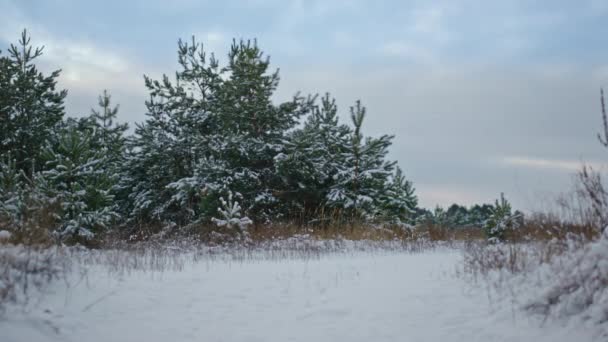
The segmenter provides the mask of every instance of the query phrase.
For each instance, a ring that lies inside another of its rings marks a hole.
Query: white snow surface
[[[5,230],[0,230],[0,241],[3,240],[9,240],[11,236],[11,233],[9,231]]]
[[[53,282],[43,295],[33,297],[24,309],[11,309],[0,323],[0,342],[73,341],[147,341],[282,341],[485,341],[579,341],[594,341],[592,330],[558,321],[542,322],[542,317],[530,315],[507,301],[490,300],[483,289],[474,288],[455,275],[461,256],[460,252],[445,247],[418,253],[391,251],[352,251],[344,253],[330,253],[313,258],[250,258],[236,261],[229,258],[189,259],[181,270],[117,272],[110,272],[106,266],[100,264],[89,266],[85,276],[74,270],[65,280]]]

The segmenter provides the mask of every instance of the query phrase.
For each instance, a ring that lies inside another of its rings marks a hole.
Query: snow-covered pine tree
[[[253,223],[248,217],[244,216],[241,211],[241,207],[235,195],[230,191],[228,191],[227,199],[220,197],[220,201],[221,205],[218,209],[219,218],[214,217],[210,220],[220,227],[227,227],[237,232],[242,235],[246,234],[246,230],[247,226]]]
[[[488,204],[484,204],[480,205],[475,203],[469,210],[468,222],[467,222],[470,226],[477,227],[484,227],[485,223],[492,213],[492,205]]]
[[[354,127],[348,138],[348,150],[342,154],[340,161],[341,167],[339,173],[334,176],[334,182],[327,197],[327,203],[331,206],[345,209],[348,215],[354,218],[372,219],[379,215],[382,207],[382,198],[389,184],[389,179],[397,162],[385,161],[393,136],[383,135],[378,138],[364,137],[361,130],[366,111],[358,100],[355,106],[351,108],[351,117]]]
[[[0,230],[5,230],[12,231],[24,229],[27,220],[32,210],[32,206],[28,199],[30,193],[29,188],[22,170],[18,169],[15,160],[11,159],[10,154],[0,160]],[[39,208],[33,207],[34,210]]]
[[[172,83],[166,75],[160,82],[145,77],[151,97],[147,103],[148,119],[136,128],[136,134],[130,145],[122,188],[130,188],[130,218],[184,224],[200,221],[208,222],[217,215],[221,197],[232,193],[239,198],[243,213],[258,222],[274,219],[285,219],[298,214],[293,212],[310,212],[328,205],[339,209],[348,208],[370,217],[379,215],[387,199],[380,196],[388,189],[395,163],[384,161],[392,136],[364,139],[360,132],[365,110],[359,105],[353,110],[354,130],[338,124],[335,103],[328,95],[322,100],[321,107],[313,111],[314,99],[297,95],[290,101],[276,105],[271,99],[279,83],[278,72],[270,72],[269,60],[253,41],[234,41],[229,54],[227,66],[221,69],[215,57],[207,58],[202,46],[193,40],[191,44],[179,42],[178,59],[181,67]],[[296,129],[299,118],[313,112],[301,129]]]
[[[309,112],[312,107],[312,99],[295,95],[291,101],[275,105],[271,99],[279,83],[278,71],[269,72],[270,62],[254,41],[233,41],[228,58],[228,65],[224,70],[228,76],[219,89],[216,110],[218,116],[222,138],[221,148],[215,151],[215,159],[225,161],[225,173],[214,179],[208,178],[204,181],[212,189],[222,189],[224,186],[243,197],[242,204],[245,212],[256,221],[265,221],[283,215],[278,197],[284,191],[282,182],[275,170],[275,157],[286,151],[285,141],[288,131],[294,128],[301,116]],[[209,174],[203,170],[199,174]]]
[[[123,156],[124,146],[125,148],[126,138],[125,134],[128,129],[128,123],[116,123],[119,105],[112,106],[111,96],[105,89],[98,99],[98,109],[92,109],[90,116],[94,129],[92,146],[105,152],[107,164],[114,164],[120,161]]]
[[[411,225],[415,224],[415,212],[418,202],[412,182],[407,180],[403,174],[402,170],[397,166],[394,173],[391,177],[390,181],[386,184],[385,191],[380,195],[381,202],[380,217],[384,222],[400,225]]]
[[[285,140],[287,132],[296,125],[299,117],[309,111],[311,100],[295,96],[293,100],[282,104],[274,105],[271,98],[278,84],[278,72],[269,73],[269,59],[265,57],[255,42],[234,41],[228,56],[228,65],[214,78],[213,91],[205,97],[207,105],[205,119],[213,128],[196,134],[196,143],[206,147],[205,151],[196,155],[194,169],[191,174],[168,185],[174,191],[173,202],[183,207],[198,203],[193,209],[193,216],[204,221],[208,221],[217,214],[217,208],[221,205],[219,198],[231,192],[240,198],[244,213],[259,221],[277,217],[283,212],[276,195],[283,192],[283,185],[275,171],[275,157],[285,151]],[[204,79],[208,75],[198,75]],[[201,82],[195,76],[194,81]]]
[[[64,108],[63,101],[67,94],[66,90],[56,91],[56,84],[61,70],[54,71],[48,77],[38,71],[33,61],[42,55],[43,47],[33,48],[30,44],[30,38],[24,29],[18,45],[11,44],[8,50],[8,56],[0,56],[0,155],[6,156],[10,153],[16,164],[17,168],[24,171],[26,176],[30,178],[42,166],[39,158],[40,152],[45,143],[52,135],[64,114]]]
[[[523,218],[522,213],[518,211],[512,214],[512,208],[510,203],[505,198],[503,193],[501,193],[500,200],[496,200],[494,207],[492,209],[490,217],[487,220],[484,227],[485,232],[489,242],[496,243],[504,241],[509,230],[517,229]]]
[[[453,225],[451,228],[458,228],[467,226],[469,220],[468,215],[469,217],[469,212],[465,206],[459,205],[455,203],[448,207],[446,214],[450,217]]]
[[[126,150],[128,123],[117,123],[117,116],[119,109],[119,105],[112,105],[111,96],[106,89],[98,98],[98,108],[91,109],[91,113],[88,118],[80,120],[82,122],[79,129],[89,131],[91,139],[91,148],[99,151],[102,156],[98,164],[98,171],[104,173],[107,178],[112,180],[112,187],[110,191],[114,199],[114,207],[117,212],[129,207],[128,198],[130,189],[121,187],[119,183],[125,174],[124,169],[126,158]]]
[[[431,211],[426,211],[425,216],[420,219],[420,223],[428,225],[433,225],[442,228],[448,228],[453,226],[453,219],[447,215],[447,211],[441,206],[437,206]]]
[[[340,161],[342,156],[348,149],[348,137],[351,129],[347,126],[339,124],[335,100],[330,98],[329,94],[325,94],[321,99],[320,105],[316,105],[301,129],[295,130],[288,135],[286,153],[278,155],[275,159],[277,171],[283,182],[286,189],[280,198],[290,208],[291,216],[308,220],[320,215],[323,209],[327,195],[334,182],[334,178],[339,172],[342,166]]]
[[[105,156],[104,151],[95,149],[92,143],[92,128],[88,130],[81,130],[74,120],[69,120],[66,125],[48,144],[42,153],[42,157],[45,162],[45,170],[41,174],[47,182],[47,194],[60,203],[59,226],[56,232],[60,238],[76,241],[93,239],[96,233],[108,228],[117,217],[111,191],[117,180],[111,175],[107,173],[103,166]]]
[[[153,220],[170,223],[185,224],[197,217],[201,191],[203,186],[197,182],[195,167],[199,164],[201,159],[212,158],[211,151],[221,143],[221,136],[215,115],[212,110],[216,90],[221,81],[219,65],[213,55],[208,56],[201,45],[193,37],[191,43],[178,41],[178,62],[180,66],[173,83],[165,74],[160,82],[145,76],[145,83],[151,98],[146,102],[148,119],[143,124],[137,125],[134,137],[130,143],[124,170],[125,177],[121,183],[122,188],[131,189],[129,197],[131,204],[127,209],[129,218],[141,221]]]

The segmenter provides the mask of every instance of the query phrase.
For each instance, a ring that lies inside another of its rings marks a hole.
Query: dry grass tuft
[[[41,248],[21,245],[17,246],[8,245],[0,248],[0,312],[4,311],[8,303],[18,304],[27,303],[32,293],[40,290],[54,280],[66,275],[71,267],[71,259],[66,256],[61,248],[57,247],[47,248]]]

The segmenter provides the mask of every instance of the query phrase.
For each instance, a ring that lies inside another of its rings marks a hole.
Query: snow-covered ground
[[[33,296],[25,309],[10,309],[5,319],[0,321],[0,342],[71,341],[164,341],[405,341],[574,341],[581,342],[594,340],[593,332],[584,327],[553,321],[542,322],[542,318],[529,315],[508,300],[489,299],[486,290],[473,287],[455,275],[462,255],[457,250],[440,248],[419,253],[388,251],[332,253],[316,258],[291,259],[259,258],[232,261],[228,258],[187,260],[181,270],[109,272],[107,265],[89,265],[86,275],[76,270],[65,280],[56,281],[40,296]]]

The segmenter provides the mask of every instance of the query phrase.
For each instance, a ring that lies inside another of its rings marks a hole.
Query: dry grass
[[[0,312],[4,311],[8,303],[21,304],[27,303],[32,293],[40,290],[54,280],[67,275],[72,266],[72,259],[65,257],[63,249],[58,247],[46,248],[42,248],[20,245],[18,246],[7,245],[0,247]]]
[[[317,239],[324,240],[332,239],[363,240],[370,240],[374,241],[385,240],[405,240],[412,239],[415,234],[411,229],[397,226],[380,225],[376,226],[368,224],[358,223],[346,223],[339,225],[313,226],[305,226],[294,224],[280,224],[260,225],[252,227],[249,231],[252,240],[259,241],[288,238],[297,235],[307,234]]]
[[[523,273],[532,270],[541,265],[550,263],[552,260],[566,252],[581,248],[591,241],[581,237],[577,238],[573,236],[564,240],[551,240],[528,242],[522,242],[498,244],[489,244],[485,242],[469,242],[462,251],[463,255],[463,267],[462,271],[475,279],[486,276],[495,271],[505,271],[511,274]]]
[[[463,271],[474,276],[485,275],[495,270],[506,271],[512,273],[520,273],[534,268],[540,265],[549,263],[558,256],[582,248],[589,243],[597,240],[600,235],[599,229],[588,224],[565,222],[553,215],[541,214],[532,214],[526,220],[522,226],[512,230],[507,231],[505,242],[497,245],[491,244],[482,239],[469,239],[463,251]]]
[[[447,228],[434,225],[426,225],[417,227],[418,235],[427,236],[429,240],[434,241],[474,241],[485,240],[485,235],[482,229],[474,227],[458,228]]]
[[[508,231],[506,235],[506,240],[510,242],[543,241],[554,240],[564,240],[574,236],[579,236],[589,241],[593,240],[599,237],[600,231],[597,226],[587,223],[580,223],[564,221],[553,215],[549,214],[535,213],[525,220],[524,225],[515,230]]]
[[[457,241],[480,240],[485,238],[482,230],[478,228],[449,229],[437,226],[406,227],[398,225],[374,224],[359,222],[334,222],[333,224],[313,225],[304,225],[296,223],[276,223],[261,225],[253,225],[247,229],[247,239],[254,243],[277,240],[286,239],[296,236],[306,235],[318,240],[382,241],[415,241],[419,240],[432,241]],[[241,239],[236,231],[230,228],[205,225],[187,227],[187,229],[175,229],[186,233],[189,238],[193,238],[205,243],[220,244]],[[162,234],[166,237],[171,234]]]

